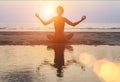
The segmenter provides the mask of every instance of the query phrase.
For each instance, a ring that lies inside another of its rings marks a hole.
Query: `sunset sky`
[[[63,16],[64,16],[71,20],[72,21],[76,21],[80,19],[82,15],[86,15],[87,17],[86,23],[87,22],[104,22],[102,23],[111,22],[115,22],[119,23],[120,21],[120,1],[88,1],[77,1],[79,0],[74,1],[70,0],[72,1],[63,0],[59,1],[48,0],[44,1],[45,0],[35,1],[16,1],[12,0],[14,1],[0,1],[0,23],[17,22],[21,23],[25,23],[38,22],[38,21],[35,17],[35,13],[39,13],[42,19],[47,20],[52,17],[56,15],[56,10],[55,12],[56,7],[60,5],[64,7],[65,11]]]

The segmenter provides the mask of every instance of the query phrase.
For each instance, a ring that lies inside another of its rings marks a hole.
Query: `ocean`
[[[75,27],[71,27],[73,26],[66,25],[65,30],[66,31],[81,32],[120,32],[120,23],[82,23],[78,25]],[[0,23],[0,31],[54,31],[53,24],[51,24],[47,26],[45,26],[40,23]]]

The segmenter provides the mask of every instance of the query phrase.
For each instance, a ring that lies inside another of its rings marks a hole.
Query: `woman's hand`
[[[39,14],[37,13],[34,15],[38,18],[40,18]]]
[[[86,18],[86,16],[82,16],[82,20],[85,20]]]

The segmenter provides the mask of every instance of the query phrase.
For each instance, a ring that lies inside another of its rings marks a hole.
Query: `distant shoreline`
[[[53,32],[49,32],[35,31],[0,31],[0,45],[45,45],[54,44],[52,43],[47,39],[46,35],[51,34],[53,34]],[[120,32],[65,32],[65,34],[72,33],[74,34],[74,37],[69,41],[71,42],[65,43],[63,44],[76,45],[114,45],[119,46],[120,44]],[[58,44],[62,44],[64,43],[60,43]]]

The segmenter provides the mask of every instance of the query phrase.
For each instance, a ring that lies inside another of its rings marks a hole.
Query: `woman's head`
[[[64,10],[62,6],[58,6],[56,10],[58,15],[62,15],[64,12]]]

